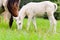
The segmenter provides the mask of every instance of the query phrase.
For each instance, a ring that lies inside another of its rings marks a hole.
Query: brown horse
[[[18,16],[18,13],[20,0],[8,0],[7,2],[7,6],[8,10],[11,14],[11,15],[9,23],[10,28],[11,28],[13,21],[13,16],[16,17]]]

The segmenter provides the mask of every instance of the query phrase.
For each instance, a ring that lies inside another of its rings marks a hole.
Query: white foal
[[[57,4],[53,3],[49,1],[44,1],[42,2],[35,3],[37,2],[31,2],[22,7],[20,11],[19,10],[19,15],[18,15],[16,23],[17,23],[18,29],[22,29],[23,20],[26,15],[28,16],[28,17],[27,30],[29,30],[29,26],[31,21],[31,19],[33,23],[36,30],[37,30],[37,27],[35,17],[39,15],[40,16],[45,14],[46,11],[47,13],[47,15],[50,21],[51,29],[50,27],[50,31],[54,26],[54,32],[56,32],[56,21],[54,17],[54,13],[57,9]]]

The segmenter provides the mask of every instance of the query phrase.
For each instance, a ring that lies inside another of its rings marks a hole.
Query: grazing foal
[[[26,15],[28,16],[28,17],[27,30],[29,30],[29,26],[32,19],[32,21],[35,27],[35,30],[37,30],[36,22],[35,17],[39,15],[40,16],[45,14],[46,11],[47,13],[47,15],[49,19],[51,27],[50,30],[54,27],[54,30],[52,31],[56,32],[56,21],[54,17],[54,13],[57,9],[57,4],[53,3],[49,1],[45,1],[41,2],[37,2],[39,3],[33,2],[31,2],[22,7],[20,11],[19,10],[19,15],[18,15],[16,23],[17,23],[18,29],[22,29],[23,20]]]

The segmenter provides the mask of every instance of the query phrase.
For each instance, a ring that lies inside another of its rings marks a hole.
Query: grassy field
[[[0,23],[0,40],[60,40],[60,20],[57,21],[57,33],[55,34],[49,34],[49,33],[46,35],[45,35],[48,30],[49,30],[49,25],[50,27],[49,22],[49,20],[40,18],[37,18],[36,20],[38,28],[37,32],[35,32],[34,25],[33,25],[31,21],[31,23],[29,31],[26,31],[26,29],[27,19],[24,19],[23,29],[22,30],[18,30],[17,27],[15,20],[14,22],[11,29],[9,28],[8,23],[9,22],[4,22],[3,19]]]

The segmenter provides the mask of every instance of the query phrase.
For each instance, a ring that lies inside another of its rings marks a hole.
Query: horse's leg
[[[28,18],[27,29],[28,30],[29,30],[31,19],[32,21],[32,15],[29,15]]]
[[[4,13],[3,11],[4,17],[4,22],[8,22],[8,15],[10,17],[7,11],[5,11]]]
[[[37,30],[36,19],[34,16],[32,19],[33,25],[34,23],[35,30]]]
[[[54,31],[52,32],[56,33],[56,21],[54,17],[53,12],[49,14],[48,13],[48,17],[50,21],[50,31]]]
[[[11,28],[13,21],[13,16],[11,15],[9,22],[9,24],[10,28]]]

